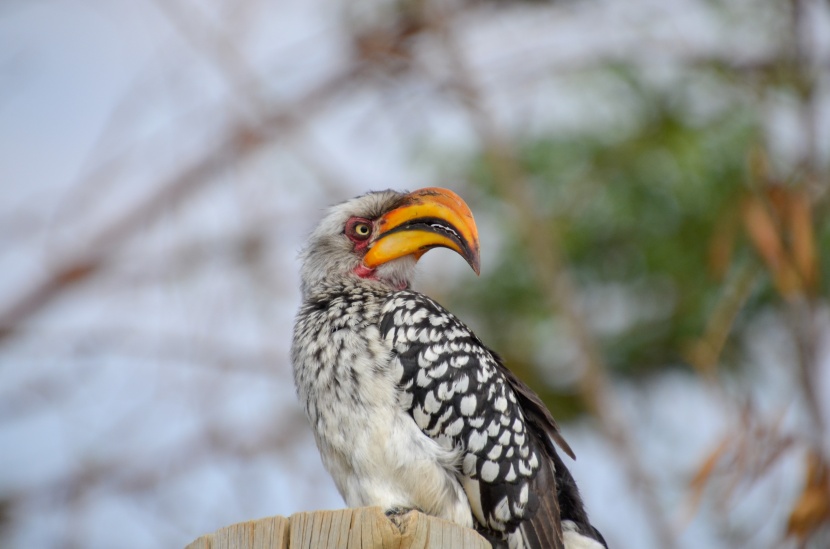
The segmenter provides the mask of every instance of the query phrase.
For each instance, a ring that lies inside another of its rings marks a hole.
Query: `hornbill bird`
[[[296,319],[292,348],[293,373],[299,398],[310,421],[323,462],[349,507],[380,506],[392,514],[414,509],[475,529],[497,547],[547,549],[600,549],[607,547],[600,533],[590,523],[574,480],[554,446],[574,457],[551,415],[537,395],[505,366],[499,356],[485,346],[467,326],[436,302],[410,288],[417,260],[432,247],[445,247],[456,251],[479,273],[479,246],[477,230],[471,211],[460,197],[447,189],[426,188],[408,194],[389,190],[368,193],[333,207],[315,229],[301,254],[302,304]]]

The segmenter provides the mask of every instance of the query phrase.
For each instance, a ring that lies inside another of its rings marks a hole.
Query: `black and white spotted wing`
[[[484,525],[500,532],[511,532],[523,521],[535,514],[539,505],[536,479],[541,467],[549,467],[546,448],[530,433],[519,401],[524,395],[514,393],[513,381],[499,361],[462,322],[426,296],[410,291],[402,291],[393,295],[384,305],[381,321],[381,335],[392,344],[402,392],[402,403],[423,432],[447,448],[461,448],[463,452],[460,466],[463,484],[476,518]]]

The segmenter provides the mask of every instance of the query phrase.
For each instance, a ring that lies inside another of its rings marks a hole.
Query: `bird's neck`
[[[389,282],[379,278],[351,276],[346,276],[329,279],[323,279],[315,284],[303,288],[303,298],[305,302],[327,300],[339,295],[347,295],[364,294],[384,298],[398,291],[408,289],[408,284],[404,284],[400,287],[395,286]]]
[[[304,288],[303,299],[305,303],[316,302],[328,302],[337,297],[344,296],[351,298],[362,296],[384,299],[398,290],[381,280],[350,276],[333,279],[325,279],[310,287]]]

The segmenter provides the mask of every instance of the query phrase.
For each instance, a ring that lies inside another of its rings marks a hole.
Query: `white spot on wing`
[[[445,432],[448,436],[456,436],[460,433],[463,428],[464,422],[462,418],[457,418],[456,420],[446,427]]]
[[[392,368],[392,375],[394,379],[399,380],[403,377],[404,369],[402,363],[398,360],[394,360]]]
[[[426,394],[424,405],[425,412],[432,414],[439,411],[441,404],[435,397],[434,391],[431,391]]]
[[[429,423],[431,416],[423,411],[422,407],[419,404],[413,411],[413,416],[419,428],[426,429]]]
[[[438,421],[439,426],[445,422],[453,413],[453,409],[451,407],[447,407],[443,414],[441,416]]]
[[[448,364],[446,362],[442,362],[442,363],[429,371],[429,375],[434,378],[438,378],[443,377],[446,373],[448,368]]]
[[[508,498],[504,497],[496,506],[494,510],[494,517],[503,522],[507,521],[511,518],[511,514],[509,509],[509,505]]]
[[[460,410],[463,415],[468,416],[472,415],[475,411],[477,402],[476,396],[474,395],[468,395],[462,398],[460,405]]]
[[[441,326],[445,324],[446,323],[446,319],[442,317],[437,315],[432,315],[434,316],[430,316],[429,321],[431,325],[436,326]]]
[[[432,346],[428,347],[427,347],[423,354],[424,359],[430,362],[434,362],[439,359],[439,355],[435,353]]]
[[[479,452],[484,446],[487,440],[487,436],[484,432],[476,430],[471,433],[469,437],[467,450],[470,452],[475,453]]]
[[[470,476],[474,474],[477,462],[476,455],[468,453],[464,457],[462,465],[462,469],[465,476]]]
[[[457,355],[452,358],[452,366],[457,367],[462,367],[469,362],[469,355]]]
[[[534,469],[538,468],[538,460],[537,456],[534,452],[530,457],[529,462],[530,467]]]
[[[481,477],[485,482],[489,482],[491,483],[496,480],[499,472],[499,466],[497,463],[488,460],[482,465],[481,472]]]
[[[507,400],[505,397],[501,396],[495,400],[494,407],[497,411],[501,412],[505,412],[507,408]]]

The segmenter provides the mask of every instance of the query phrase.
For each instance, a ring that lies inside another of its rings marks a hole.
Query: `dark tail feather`
[[[562,531],[556,486],[551,466],[543,466],[540,470],[534,486],[538,487],[539,506],[538,510],[530,520],[524,521],[516,531],[508,537],[510,549],[564,549],[564,544],[562,538]]]

